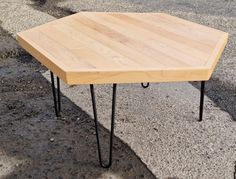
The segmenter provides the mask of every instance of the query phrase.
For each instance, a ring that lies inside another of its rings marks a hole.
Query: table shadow
[[[116,137],[114,139],[114,147],[113,164],[110,169],[104,169],[100,167],[98,162],[96,138],[95,134],[94,123],[91,117],[67,98],[68,97],[62,96],[62,117],[56,118],[54,113],[53,102],[51,91],[51,84],[40,74],[46,69],[38,63],[27,53],[22,52],[17,58],[11,58],[1,59],[0,63],[2,76],[1,80],[0,97],[1,101],[0,106],[0,151],[1,155],[0,172],[3,178],[101,178],[107,178],[111,177],[118,178],[156,178],[129,146]],[[105,159],[108,153],[109,135],[109,131],[100,125],[99,125],[102,142],[102,148]]]
[[[205,93],[215,104],[223,110],[230,114],[232,118],[232,120],[236,121],[236,109],[235,111],[236,103],[236,93],[235,95],[236,88],[232,85],[220,80],[220,79],[212,77],[209,81],[206,82]],[[191,82],[191,84],[195,87],[200,90],[200,82]]]

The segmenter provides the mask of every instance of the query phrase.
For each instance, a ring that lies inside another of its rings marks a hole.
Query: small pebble
[[[53,142],[54,142],[54,138],[50,138],[50,141]]]
[[[141,173],[140,178],[144,178],[144,174],[142,174]]]

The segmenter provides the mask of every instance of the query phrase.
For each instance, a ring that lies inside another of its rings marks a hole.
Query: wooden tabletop
[[[68,84],[126,83],[147,82],[190,81],[197,81],[209,79],[225,47],[228,37],[227,33],[211,28],[162,13],[113,13],[91,12],[81,12],[76,14],[18,33],[17,38],[21,46],[50,70],[52,71]]]

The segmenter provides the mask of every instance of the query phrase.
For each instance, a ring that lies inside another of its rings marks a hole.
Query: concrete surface
[[[111,11],[166,12],[193,21],[223,30],[229,32],[229,43],[212,78],[207,84],[205,112],[203,123],[196,122],[198,114],[199,96],[198,83],[173,83],[153,84],[147,89],[142,89],[139,84],[127,85],[118,85],[116,135],[134,151],[137,155],[157,178],[177,177],[178,178],[213,178],[226,179],[233,178],[234,166],[234,162],[236,159],[236,115],[236,80],[235,76],[236,70],[235,54],[236,32],[236,26],[235,15],[236,3],[233,1],[206,1],[202,0],[194,1],[188,1],[184,0],[180,1],[149,0],[145,1],[137,0],[122,1],[114,0],[110,1],[106,0],[90,1],[83,0],[79,1],[71,0],[65,1],[61,0],[55,1],[38,1],[38,2],[14,0],[15,1],[3,1],[0,5],[0,20],[4,29],[14,36],[16,32],[51,20],[74,12],[85,11]],[[63,94],[74,102],[78,106],[91,115],[91,104],[88,86],[78,86],[70,87],[63,85]],[[100,85],[96,88],[98,107],[100,116],[99,120],[104,127],[109,129],[109,124],[111,89],[108,85],[105,86]],[[131,163],[139,163],[143,172],[147,178],[153,177],[141,162],[134,158]],[[112,177],[116,178],[118,176],[112,172],[104,173],[101,178]],[[68,112],[68,101],[63,111],[69,119],[76,116],[69,117]],[[140,174],[133,172],[131,178],[139,178],[144,177]],[[116,162],[112,170],[117,167],[122,171],[123,162],[119,168],[119,162]],[[127,173],[124,173],[121,178],[128,178]],[[42,74],[48,79],[48,71]],[[77,121],[84,121],[83,117],[78,117]],[[140,171],[136,166],[134,171]],[[87,175],[88,178],[96,175]],[[69,127],[73,127],[73,122]],[[81,133],[81,137],[86,134]],[[113,156],[118,156],[115,152]],[[56,12],[52,12],[54,8]],[[82,112],[78,109],[78,113]],[[63,142],[67,142],[64,138]],[[77,171],[81,174],[81,170]],[[50,113],[53,113],[52,108]]]

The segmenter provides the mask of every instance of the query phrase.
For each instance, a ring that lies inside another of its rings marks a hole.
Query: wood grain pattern
[[[19,33],[18,32],[17,37],[19,44],[44,65],[68,84],[87,84],[120,83],[155,82],[184,81],[193,81],[208,80],[212,73],[226,45],[228,38],[228,34],[224,32],[172,16],[162,13],[113,13],[91,12],[81,12]]]

